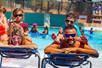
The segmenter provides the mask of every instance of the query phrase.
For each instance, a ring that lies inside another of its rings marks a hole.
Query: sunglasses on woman
[[[69,22],[74,23],[74,21],[68,20],[64,20],[68,23]]]
[[[75,34],[65,34],[65,37],[68,38],[71,36],[71,37],[75,37],[77,35]]]
[[[19,17],[23,16],[23,14],[22,14],[15,14],[14,17],[20,16]]]

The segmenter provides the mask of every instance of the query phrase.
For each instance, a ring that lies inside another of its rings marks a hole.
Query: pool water
[[[88,41],[91,47],[96,49],[97,50],[102,52],[102,32],[95,32],[92,34],[89,33],[89,31],[85,31],[85,33],[86,37],[87,35]]]
[[[34,33],[29,33],[29,36],[32,38],[33,42],[34,43],[38,45],[38,49],[40,52],[42,56],[43,54],[42,55],[44,48],[52,43],[53,41],[51,37],[52,33],[58,34],[56,33],[58,33],[58,29],[60,28],[49,28],[49,34],[47,36],[46,34],[44,38],[44,35],[42,35],[36,36],[38,35],[34,36],[35,34],[36,33],[32,34]],[[42,33],[44,29],[45,28],[41,27],[39,29],[38,27],[38,32],[41,33]],[[29,29],[31,29],[30,27]]]

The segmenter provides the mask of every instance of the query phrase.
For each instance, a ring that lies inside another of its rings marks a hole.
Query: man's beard
[[[69,38],[66,42],[69,46],[73,46],[75,42],[74,40],[69,40]]]

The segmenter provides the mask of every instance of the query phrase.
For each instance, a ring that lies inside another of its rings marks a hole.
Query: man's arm
[[[44,49],[44,51],[46,54],[53,53],[53,54],[56,53],[61,53],[65,52],[65,49],[59,49],[58,50],[59,46],[58,44],[52,44],[48,46]]]
[[[79,51],[79,52],[91,55],[93,57],[98,57],[99,55],[99,54],[96,50],[92,49],[89,45],[85,45],[84,48],[78,48],[77,51]]]

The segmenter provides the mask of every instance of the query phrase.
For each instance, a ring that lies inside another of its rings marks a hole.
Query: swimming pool
[[[102,48],[101,50],[102,46],[102,32],[95,32],[92,34],[89,33],[89,31],[85,31],[85,35],[87,36],[88,40],[89,43],[92,48],[94,48],[100,52],[102,52]]]

